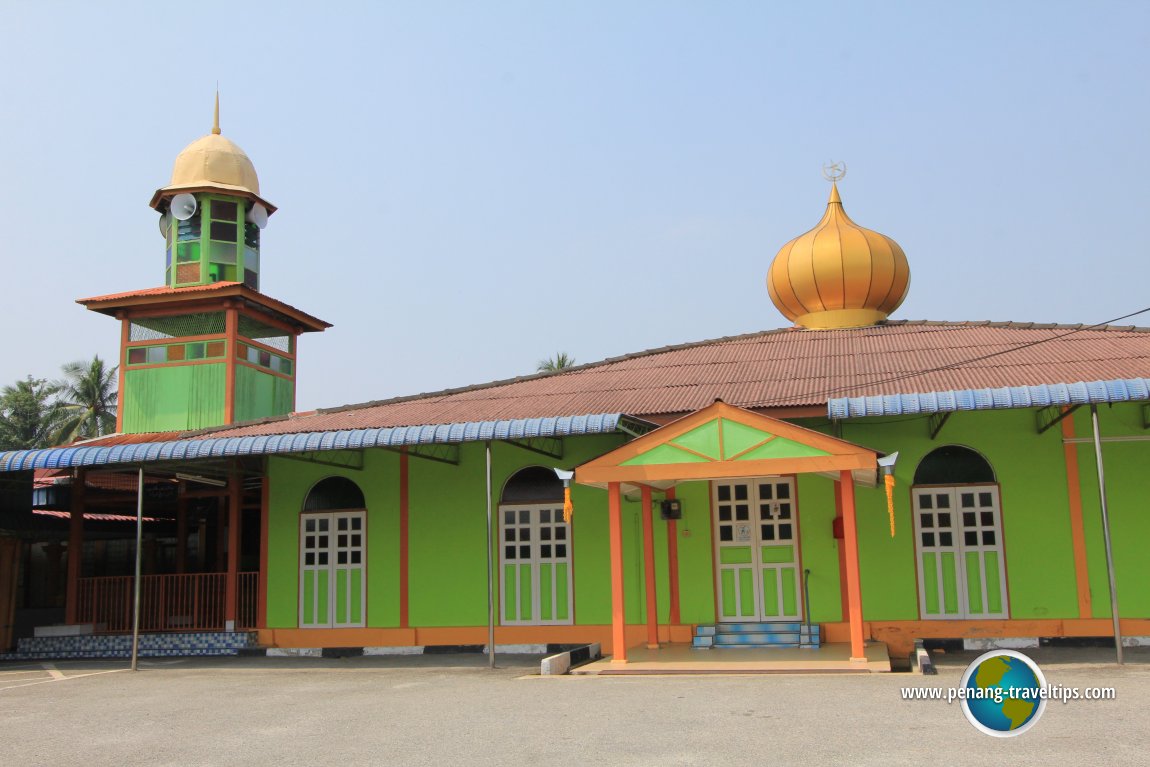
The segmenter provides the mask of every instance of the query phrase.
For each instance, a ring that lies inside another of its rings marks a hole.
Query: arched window
[[[299,624],[301,628],[360,627],[365,626],[366,544],[367,511],[363,493],[357,484],[348,478],[333,476],[320,481],[311,490],[305,499],[300,517],[300,571]]]
[[[526,467],[515,474],[505,483],[500,503],[509,504],[563,502],[563,486],[554,470],[538,467]]]
[[[969,448],[957,445],[946,445],[931,451],[920,462],[915,472],[914,485],[947,485],[993,483],[996,481],[994,472],[988,461],[979,453]]]
[[[351,480],[344,477],[329,477],[317,483],[309,493],[304,503],[304,512],[349,509],[361,509],[365,507],[364,496],[358,485]]]
[[[571,543],[569,527],[563,520],[563,485],[553,470],[542,467],[526,467],[515,474],[504,484],[499,511],[501,624],[509,625],[571,624],[573,619],[573,592],[571,580]]]
[[[911,492],[919,575],[920,614],[923,619],[975,619],[1008,617],[1001,510],[995,474],[989,462],[975,450],[958,445],[946,445],[926,454],[917,467]]]

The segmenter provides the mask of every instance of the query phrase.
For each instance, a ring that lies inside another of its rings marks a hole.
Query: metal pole
[[[495,616],[495,609],[493,589],[493,578],[494,574],[493,563],[493,520],[492,497],[492,462],[491,441],[485,442],[486,450],[486,501],[487,543],[487,592],[488,614],[488,646],[489,668],[495,669],[495,634],[494,630]]]
[[[1096,405],[1091,404],[1091,413],[1098,479],[1102,522],[1106,556],[1109,584],[1114,637],[1116,648],[1117,664],[1123,665],[1123,644],[1120,623],[1116,587],[1108,512],[1102,452],[1098,417]]]
[[[135,564],[133,596],[133,628],[131,658],[131,670],[138,671],[138,654],[141,590],[143,510],[144,472],[142,466],[138,471],[137,514]]]

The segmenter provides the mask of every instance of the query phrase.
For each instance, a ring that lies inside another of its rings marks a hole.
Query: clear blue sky
[[[72,299],[161,285],[165,258],[149,196],[167,182],[176,153],[210,129],[213,89],[220,81],[223,133],[244,148],[257,166],[264,196],[279,206],[263,240],[263,291],[335,324],[301,342],[299,409],[345,404],[531,373],[538,360],[563,349],[583,363],[641,349],[783,326],[764,288],[765,273],[779,246],[818,222],[829,190],[819,171],[827,160],[846,160],[850,172],[840,187],[847,212],[859,223],[892,236],[905,248],[912,270],[911,293],[895,318],[1093,323],[1150,306],[1150,238],[1148,234],[1150,3],[798,3],[733,2],[71,3],[2,1],[0,9],[0,211],[6,328],[0,353],[0,381],[57,376],[61,363],[97,354],[116,359],[119,331],[114,320],[82,310]]]

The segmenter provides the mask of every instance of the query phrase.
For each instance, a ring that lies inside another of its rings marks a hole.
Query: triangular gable
[[[818,472],[873,470],[877,468],[877,453],[872,450],[792,424],[717,401],[712,405],[649,433],[577,468],[575,481],[582,484],[603,485],[609,482],[638,483],[663,483],[684,480],[713,479]]]

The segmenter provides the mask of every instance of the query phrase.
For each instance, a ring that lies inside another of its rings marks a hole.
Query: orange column
[[[123,433],[125,379],[127,363],[127,347],[130,340],[130,330],[131,322],[122,314],[118,314],[122,324],[121,331],[121,341],[120,360],[118,372],[118,386],[116,420],[116,432]]]
[[[1082,494],[1077,449],[1077,445],[1072,443],[1064,443],[1064,456],[1066,468],[1071,529],[1076,580],[1079,617],[1087,620],[1092,617],[1092,608],[1083,517]],[[1073,416],[1067,416],[1061,422],[1063,439],[1072,439],[1075,435]]]
[[[242,509],[242,477],[236,470],[230,479],[227,498],[228,510],[227,571],[225,609],[225,630],[234,630],[237,616],[237,599],[241,519]]]
[[[840,586],[840,611],[842,620],[846,620],[850,612],[848,600],[848,590],[846,576],[846,548],[843,542],[837,544]],[[835,519],[841,526],[843,517],[842,486],[840,482],[834,482]]]
[[[669,593],[669,623],[673,626],[681,623],[680,611],[679,572],[677,540],[678,536],[676,519],[667,521],[668,549]],[[665,498],[671,500],[675,499],[675,491],[673,487],[665,491]]]
[[[608,486],[609,524],[609,540],[612,598],[612,661],[626,663],[625,611],[624,606],[624,574],[620,482],[611,482]]]
[[[187,500],[185,496],[186,482],[180,480],[177,487],[177,505],[176,509],[177,521],[177,531],[176,570],[178,574],[185,574],[187,570],[187,542],[188,538],[187,519]]]
[[[656,575],[655,571],[652,499],[651,489],[645,485],[641,490],[644,543],[645,588],[647,621],[647,645],[649,649],[658,649],[658,620],[656,590]]]
[[[399,627],[404,628],[409,628],[409,551],[408,547],[409,529],[409,457],[405,446],[401,451],[399,459],[399,570]]]
[[[860,569],[853,478],[849,470],[840,471],[840,481],[842,497],[844,533],[843,545],[845,549],[847,589],[851,646],[850,660],[855,661],[865,661],[865,645],[863,631],[863,623]]]
[[[235,308],[230,306],[226,309],[225,320],[226,345],[224,423],[231,424],[235,422],[235,402],[237,367],[239,311]]]
[[[65,622],[71,624],[77,623],[79,590],[79,581],[82,567],[83,553],[83,516],[85,504],[85,472],[77,468],[74,474],[70,510],[65,611]]]
[[[270,480],[267,474],[267,468],[265,463],[264,475],[261,481],[261,488],[260,555],[257,627],[262,628],[267,628],[268,573],[269,551],[270,503]]]

